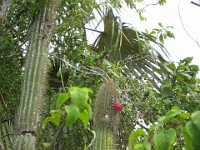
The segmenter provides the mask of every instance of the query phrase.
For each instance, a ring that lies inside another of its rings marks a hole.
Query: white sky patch
[[[131,10],[125,9],[125,11],[129,14],[125,16],[122,16],[123,22],[128,22],[132,24],[137,28],[137,29],[142,30],[148,29],[150,31],[153,29],[158,27],[159,22],[163,24],[163,26],[172,26],[175,28],[171,30],[175,35],[175,39],[171,39],[169,38],[165,40],[165,45],[172,57],[172,61],[176,62],[187,57],[193,57],[193,63],[200,66],[200,47],[192,40],[196,40],[199,44],[200,46],[200,7],[197,6],[193,4],[191,4],[191,0],[183,0],[185,1],[179,0],[168,0],[166,4],[164,6],[154,5],[153,5],[146,7],[146,11],[145,11],[144,15],[147,19],[147,21],[140,21],[138,16],[136,16],[134,12]],[[185,28],[189,34],[192,38],[192,39],[188,36],[184,29],[184,28]],[[194,2],[199,3],[198,0],[193,0]],[[181,18],[180,20],[179,14],[180,13]],[[156,2],[151,2],[152,4]],[[182,24],[183,23],[184,27],[183,28]]]

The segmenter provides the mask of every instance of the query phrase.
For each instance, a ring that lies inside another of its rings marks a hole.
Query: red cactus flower
[[[114,108],[118,111],[124,110],[123,109],[123,107],[121,103],[117,100],[115,100],[114,104]]]

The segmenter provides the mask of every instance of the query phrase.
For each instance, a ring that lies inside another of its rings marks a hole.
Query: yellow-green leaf
[[[46,129],[45,128],[47,124],[47,123],[51,121],[51,117],[46,117],[42,123],[42,129]]]
[[[86,107],[87,101],[89,97],[88,92],[88,90],[85,90],[87,89],[74,87],[70,89],[71,99],[73,104],[77,105],[79,107],[80,111],[83,111]]]
[[[61,93],[58,98],[56,102],[56,109],[60,109],[61,106],[70,98],[70,94],[68,93]]]
[[[79,118],[82,122],[85,128],[87,127],[89,121],[89,117],[88,112],[86,109],[79,114]]]
[[[55,110],[51,110],[50,112],[51,116],[51,121],[57,126],[59,126],[62,114],[62,112],[60,111]]]
[[[69,126],[74,123],[77,119],[79,115],[79,109],[76,105],[72,104],[73,105],[67,105],[65,106],[65,110],[67,114],[66,122],[66,126]]]

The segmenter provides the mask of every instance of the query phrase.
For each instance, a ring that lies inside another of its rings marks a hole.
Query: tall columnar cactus
[[[44,103],[45,85],[47,73],[48,60],[49,44],[51,36],[52,21],[54,17],[54,12],[58,3],[58,0],[44,1],[39,2],[39,11],[37,16],[33,24],[30,35],[30,40],[26,64],[25,68],[24,77],[20,102],[19,112],[17,120],[17,130],[18,134],[14,143],[14,148],[12,149],[19,150],[34,150],[35,148],[36,138],[38,126],[39,126],[41,109],[42,109],[42,104]]]
[[[97,92],[97,96],[94,107],[94,127],[96,134],[96,138],[95,142],[94,147],[95,150],[113,150],[115,149],[114,138],[116,131],[120,118],[120,112],[115,109],[114,104],[116,101],[120,96],[120,94],[114,83],[111,81],[109,81],[104,84],[101,87],[98,93]]]

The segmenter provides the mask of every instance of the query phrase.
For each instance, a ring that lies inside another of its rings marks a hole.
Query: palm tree
[[[157,42],[156,38],[152,35],[142,32],[140,32],[136,29],[125,23],[122,23],[120,17],[115,17],[112,8],[107,8],[102,19],[104,24],[104,31],[98,31],[99,35],[91,46],[93,50],[98,52],[102,52],[102,54],[106,55],[107,60],[113,63],[120,61],[128,68],[123,71],[127,74],[131,74],[133,76],[140,77],[145,74],[152,79],[151,82],[155,88],[159,89],[157,83],[161,81],[165,75],[156,73],[155,70],[156,68],[160,68],[164,69],[164,64],[167,60],[163,57],[163,53],[168,59],[169,54],[165,48],[161,43]],[[152,46],[152,43],[157,45],[161,49],[161,53]]]

